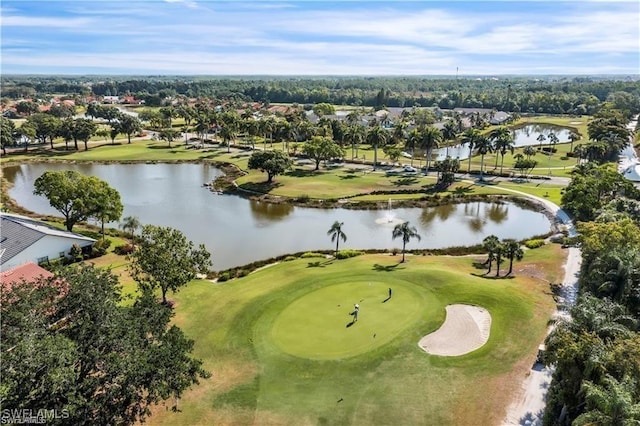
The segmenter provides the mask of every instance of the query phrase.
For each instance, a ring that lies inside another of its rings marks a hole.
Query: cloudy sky
[[[300,1],[136,0],[11,1],[3,0],[0,7],[1,25],[1,72],[7,74],[132,74],[153,75],[166,74],[193,75],[454,75],[458,69],[460,75],[539,74],[640,74],[640,2],[636,1],[431,1]]]

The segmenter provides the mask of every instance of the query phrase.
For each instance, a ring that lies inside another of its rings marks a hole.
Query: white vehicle
[[[406,172],[417,172],[417,169],[411,166],[407,165],[403,166],[403,171]]]

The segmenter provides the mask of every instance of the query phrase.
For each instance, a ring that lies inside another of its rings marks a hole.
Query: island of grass
[[[298,259],[273,265],[241,278],[217,284],[206,280],[193,282],[174,297],[177,324],[196,342],[194,353],[214,375],[186,393],[178,402],[179,414],[158,406],[150,420],[154,424],[499,424],[512,395],[531,366],[538,343],[543,339],[554,303],[548,284],[561,276],[562,249],[556,244],[529,251],[512,279],[489,279],[473,266],[474,257],[410,256],[407,263],[398,263],[400,257],[387,254],[371,254],[343,260],[323,259]],[[457,304],[483,307],[491,316],[490,335],[485,345],[462,356],[437,356],[426,353],[417,345],[422,337],[440,328],[445,320],[447,306]],[[359,304],[358,321],[353,321],[354,304]],[[389,299],[388,288],[394,289]]]

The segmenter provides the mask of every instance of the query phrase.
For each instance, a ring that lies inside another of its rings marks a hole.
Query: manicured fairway
[[[369,351],[388,342],[411,324],[419,319],[422,307],[428,303],[427,293],[424,289],[408,283],[394,283],[395,293],[391,299],[388,298],[388,287],[384,282],[359,281],[325,287],[310,293],[296,300],[283,310],[276,320],[271,333],[272,339],[283,352],[310,359],[335,359],[348,357]],[[354,321],[354,307],[355,303],[359,304],[358,320]]]
[[[547,283],[559,280],[564,253],[557,244],[527,252],[524,261],[515,265],[516,278],[499,280],[482,278],[471,257],[407,256],[408,263],[399,264],[400,257],[387,254],[365,255],[345,260],[299,259],[274,265],[236,280],[218,284],[198,280],[171,297],[175,302],[176,322],[195,342],[194,354],[213,375],[181,396],[178,414],[159,406],[150,419],[149,424],[182,425],[204,424],[227,425],[428,425],[499,424],[511,397],[532,365],[537,345],[542,341],[554,303]],[[445,307],[456,302],[486,307],[492,318],[490,338],[484,346],[466,355],[455,357],[431,356],[417,346],[421,337],[439,328],[445,319]],[[347,328],[354,302],[360,304],[359,321]],[[384,303],[390,286],[394,289],[392,299]]]

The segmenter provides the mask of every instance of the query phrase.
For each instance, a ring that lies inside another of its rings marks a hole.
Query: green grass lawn
[[[408,256],[408,263],[399,264],[400,256],[368,255],[339,261],[304,259],[273,265],[243,278],[219,284],[196,280],[171,298],[176,302],[176,322],[195,343],[194,353],[214,375],[186,393],[179,402],[180,414],[157,407],[150,424],[278,424],[293,425],[316,424],[499,424],[512,395],[534,360],[536,347],[543,338],[553,303],[547,280],[557,282],[561,274],[562,250],[556,244],[527,252],[524,260],[515,265],[516,279],[495,280],[481,277],[483,271],[472,267],[473,257]],[[430,356],[421,350],[417,343],[422,336],[437,329],[443,321],[447,304],[464,303],[484,306],[492,316],[491,336],[484,347],[461,357]],[[361,304],[359,321],[348,327],[354,302]],[[393,299],[383,304],[388,286],[394,289]]]

